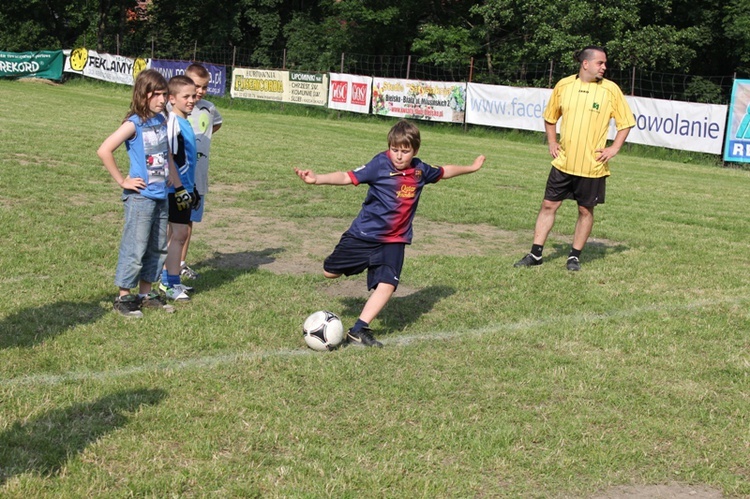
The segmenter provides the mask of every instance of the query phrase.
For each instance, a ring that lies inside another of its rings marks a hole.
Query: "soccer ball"
[[[341,344],[344,338],[343,324],[337,315],[328,311],[319,311],[308,316],[303,325],[303,333],[304,339],[307,345],[314,350],[321,351],[333,350]]]

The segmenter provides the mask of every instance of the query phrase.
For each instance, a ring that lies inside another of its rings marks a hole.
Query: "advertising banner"
[[[446,122],[463,123],[466,106],[466,84],[455,82],[437,82],[414,80],[373,78],[372,109],[372,114]]]
[[[122,84],[133,85],[135,79],[141,71],[150,67],[150,59],[138,58],[134,59],[122,56],[108,54],[82,48],[70,50],[65,60],[64,71],[74,73],[101,80]]]
[[[243,68],[235,68],[232,75],[232,80],[230,93],[232,97],[265,100],[303,104],[321,106],[325,106],[327,102],[328,76],[325,74]]]
[[[328,107],[331,109],[355,112],[367,114],[370,112],[370,107],[372,91],[372,77],[334,73],[329,73],[330,82],[328,96]]]
[[[727,106],[684,102],[625,96],[636,118],[636,126],[630,131],[627,142],[682,150],[715,154],[721,154]],[[467,95],[466,123],[544,132],[543,112],[553,90],[549,89],[511,87],[469,83]],[[612,119],[608,139],[613,139],[617,132]]]
[[[0,78],[34,77],[53,80],[60,80],[62,77],[64,56],[61,50],[55,51],[19,52],[8,52],[0,51]]]
[[[326,106],[327,102],[328,82],[328,75],[317,73],[307,73],[291,71],[287,73],[289,79],[288,92],[285,92],[285,102],[304,104],[319,106]]]
[[[467,95],[466,123],[498,127],[544,132],[543,112],[552,93],[552,89],[514,87],[469,83]]]
[[[681,150],[721,155],[727,112],[727,105],[706,104],[625,96],[636,118],[636,125],[630,132],[627,142]],[[616,132],[613,123],[609,135],[610,139],[614,138]]]
[[[206,63],[200,63],[209,73],[209,83],[207,92],[209,95],[222,96],[225,94],[226,82],[226,70],[225,66]],[[150,68],[158,71],[168,80],[173,76],[185,74],[185,71],[192,62],[188,61],[181,61],[152,59]]]
[[[734,81],[731,100],[729,107],[723,157],[724,161],[746,163],[750,163],[750,80],[744,79],[739,79]]]

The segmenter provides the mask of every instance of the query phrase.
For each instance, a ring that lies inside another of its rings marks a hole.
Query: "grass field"
[[[201,275],[191,304],[179,304],[175,314],[148,311],[141,320],[128,320],[112,312],[113,280],[122,221],[118,189],[95,156],[98,145],[119,125],[129,105],[129,88],[74,82],[62,86],[0,81],[0,350],[0,496],[5,497],[594,497],[616,486],[697,485],[727,496],[750,496],[750,258],[748,254],[750,172],[695,162],[648,159],[624,150],[613,162],[606,203],[601,207],[578,274],[564,269],[576,214],[574,204],[563,205],[540,268],[516,269],[512,264],[528,250],[550,161],[542,139],[511,140],[504,134],[424,124],[420,157],[428,163],[469,164],[478,153],[488,156],[483,170],[425,188],[398,293],[373,325],[383,350],[346,348],[325,354],[305,348],[300,325],[308,313],[329,308],[351,326],[366,298],[364,275],[329,282],[321,276],[321,262],[360,208],[365,188],[306,186],[292,173],[295,165],[324,172],[354,168],[384,149],[389,119],[336,118],[312,111],[279,112],[270,107],[217,102],[226,122],[214,140],[206,220],[197,226],[189,260]],[[124,149],[117,152],[123,169],[127,166]]]

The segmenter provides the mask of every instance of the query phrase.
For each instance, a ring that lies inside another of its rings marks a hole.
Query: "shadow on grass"
[[[195,291],[191,295],[207,291],[214,288],[220,287],[232,281],[243,274],[256,272],[260,266],[269,264],[275,261],[274,255],[283,252],[285,248],[267,248],[260,251],[246,251],[234,253],[225,253],[215,252],[212,257],[190,265],[199,273],[199,279],[194,281],[187,279],[184,283],[194,287]]]
[[[0,486],[12,477],[24,473],[37,473],[43,476],[56,475],[68,461],[84,451],[86,447],[107,434],[127,424],[131,414],[137,411],[144,406],[155,406],[167,397],[167,392],[159,389],[134,389],[121,391],[101,398],[93,402],[79,403],[66,408],[51,410],[29,421],[16,422],[0,434]]]
[[[429,312],[437,302],[454,294],[456,289],[446,286],[431,286],[403,297],[398,297],[398,290],[378,317],[383,324],[386,334],[395,331],[402,330],[415,322],[423,315]],[[342,312],[346,315],[358,316],[368,298],[348,298],[343,300],[345,308]]]
[[[111,296],[102,296],[89,302],[71,301],[63,301],[25,309],[10,315],[0,321],[0,349],[4,349],[16,347],[25,348],[31,347],[48,339],[52,338],[77,325],[95,322],[110,310],[104,309],[99,305],[103,301],[112,301],[115,295],[114,291]]]
[[[628,246],[621,244],[614,245],[614,246],[595,241],[593,242],[587,242],[581,254],[580,260],[582,264],[606,257],[613,254],[620,253],[629,249]],[[544,261],[549,261],[559,259],[563,259],[567,260],[571,248],[570,244],[560,243],[554,243],[552,246],[554,251],[549,254],[544,256]]]

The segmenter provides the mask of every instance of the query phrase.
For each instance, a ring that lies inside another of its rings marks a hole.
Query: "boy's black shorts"
[[[174,193],[169,193],[168,196],[169,209],[168,220],[171,223],[184,224],[186,225],[190,223],[191,219],[191,215],[192,209],[191,207],[181,210],[178,209]]]
[[[355,275],[367,270],[367,282],[368,290],[375,289],[380,282],[390,284],[397,288],[404,261],[405,243],[382,243],[367,241],[352,236],[349,232],[345,232],[331,254],[324,260],[324,269],[330,273],[347,275]]]
[[[562,201],[566,199],[571,199],[576,201],[578,205],[586,207],[592,207],[605,202],[606,181],[606,177],[592,178],[577,176],[565,173],[552,166],[547,182],[544,199],[551,201]]]

